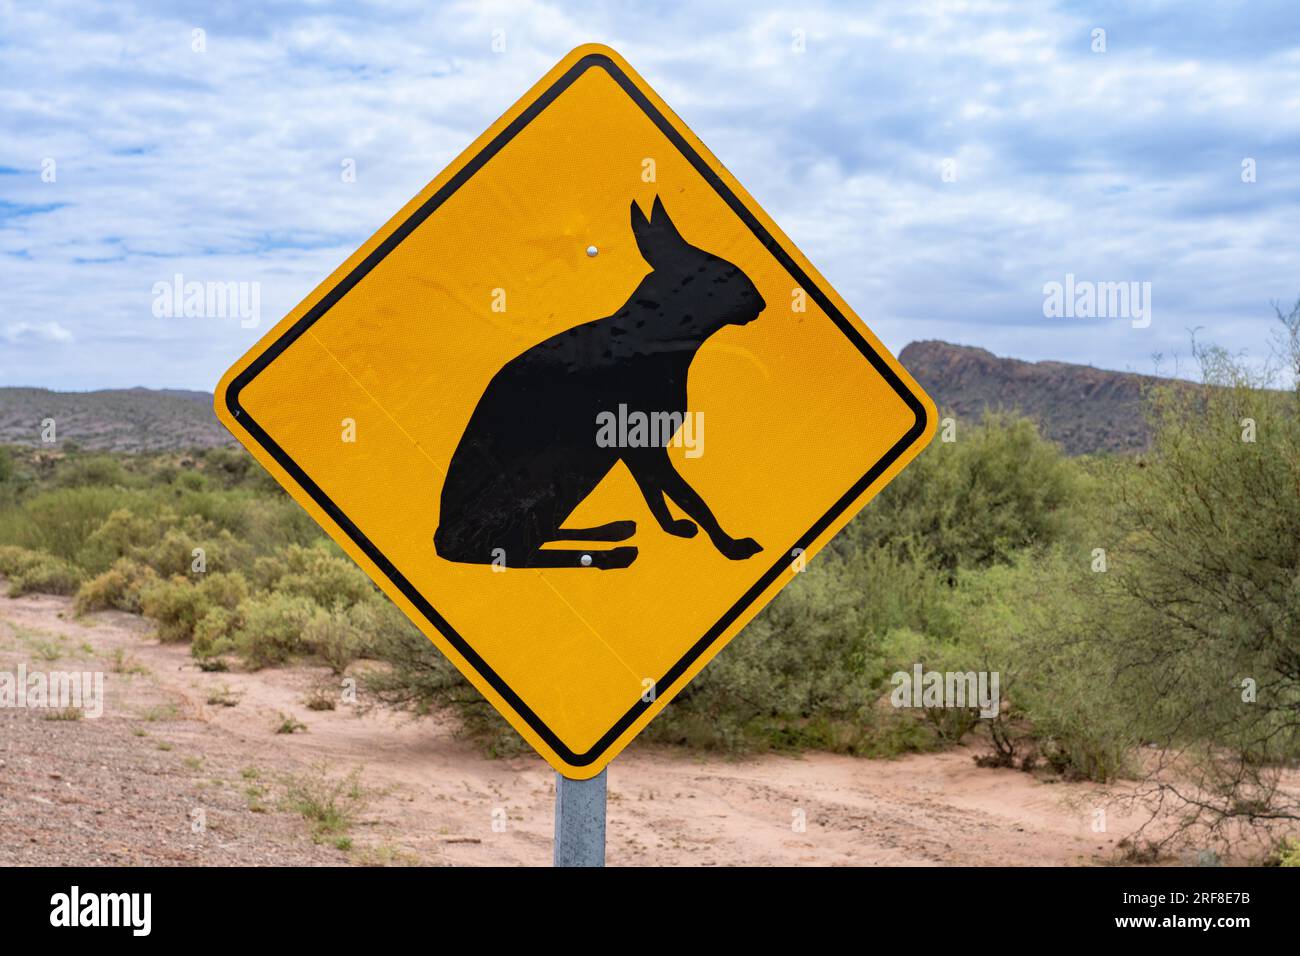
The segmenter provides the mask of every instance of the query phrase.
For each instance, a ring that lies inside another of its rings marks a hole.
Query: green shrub
[[[431,646],[425,636],[397,605],[380,592],[372,592],[370,598],[357,604],[349,609],[349,619],[358,632],[367,637],[367,653],[373,650],[374,645],[386,642],[422,641],[426,645]]]
[[[76,596],[76,611],[82,613],[111,608],[136,613],[141,613],[143,591],[157,581],[157,576],[153,569],[128,558],[120,558],[107,570],[81,585]]]
[[[864,626],[864,596],[857,587],[852,570],[837,561],[815,561],[673,701],[648,730],[653,738],[705,748],[739,751],[829,746],[852,753],[871,749],[864,732],[871,724],[871,709],[876,697],[877,653]]]
[[[304,545],[325,540],[323,534],[307,514],[281,490],[252,490],[241,488],[232,490],[177,491],[172,505],[180,515],[191,516],[216,532],[227,531],[247,548],[250,555],[267,556],[291,544]]]
[[[251,575],[258,588],[308,598],[321,607],[350,607],[374,596],[376,589],[364,572],[348,558],[331,553],[325,546],[305,547],[294,544],[268,557],[257,558]]]
[[[15,597],[29,593],[67,595],[75,593],[81,582],[81,572],[69,562],[49,555],[39,554],[31,561],[25,563],[9,575],[9,597]]]
[[[179,575],[157,581],[144,588],[141,595],[143,614],[157,622],[159,639],[164,642],[188,641],[193,639],[198,622],[214,607],[230,609],[240,606],[249,593],[246,580],[239,573],[206,573],[198,583]]]
[[[303,631],[303,642],[306,649],[327,664],[335,674],[342,675],[352,663],[361,656],[365,642],[364,634],[358,628],[349,610],[339,607],[328,610],[318,607]]]
[[[915,666],[920,665],[922,672],[955,673],[963,674],[990,671],[971,649],[960,644],[942,640],[905,628],[889,632],[883,643],[886,675],[881,680],[890,683],[891,698],[898,685],[893,679],[894,674],[903,673],[913,677]],[[910,707],[895,708],[900,719],[908,718],[924,722],[934,737],[933,744],[958,744],[981,720],[977,701],[968,701],[965,707],[946,706],[914,708]]]
[[[1277,855],[1278,864],[1282,867],[1295,867],[1300,868],[1300,838],[1291,837],[1284,840],[1278,850]]]
[[[148,502],[139,492],[126,489],[88,486],[41,491],[21,500],[17,507],[0,512],[0,543],[13,544],[49,554],[74,563],[87,541],[114,511],[121,509],[141,511],[148,509]]]
[[[98,573],[108,568],[120,559],[130,556],[137,557],[145,547],[157,541],[176,520],[176,515],[164,509],[147,516],[125,508],[118,508],[110,513],[91,533],[77,555],[78,564],[92,573]]]
[[[176,472],[170,483],[186,491],[203,491],[209,487],[209,482],[205,475],[194,471],[185,470]]]
[[[233,647],[248,667],[255,669],[285,662],[305,649],[304,632],[319,610],[318,606],[305,597],[263,592],[244,600],[238,607],[239,620],[232,637]]]
[[[910,628],[939,638],[951,639],[957,626],[948,578],[926,562],[923,548],[908,545],[900,547],[897,540],[892,545],[883,543],[867,545],[849,557],[837,560],[847,578],[847,583],[858,597],[862,614],[862,625],[877,646],[890,632],[900,628]],[[836,561],[835,552],[829,551],[823,560]]]
[[[39,551],[35,551],[15,545],[6,544],[0,546],[0,573],[8,577],[12,577],[37,564],[42,560],[43,556]]]
[[[1041,437],[1031,419],[989,412],[978,425],[960,424],[956,442],[934,441],[837,538],[833,546],[842,556],[859,553],[869,546],[888,546],[907,552],[920,551],[929,564],[951,574],[959,568],[976,568],[1010,561],[1019,550],[1050,545],[1068,532],[1070,507],[1077,500],[1077,470],[1055,445]]]
[[[90,486],[101,487],[110,487],[126,485],[128,481],[127,473],[118,459],[106,454],[70,456],[58,465],[53,484],[57,487],[69,488]]]
[[[222,448],[213,448],[205,451],[202,457],[203,471],[225,488],[237,487],[247,479],[251,468],[256,464],[252,456],[242,449]],[[257,467],[256,471],[263,470]]]
[[[1188,829],[1202,828],[1218,839],[1242,820],[1257,826],[1300,817],[1300,800],[1284,778],[1300,755],[1300,661],[1295,637],[1300,631],[1300,309],[1300,302],[1282,320],[1279,357],[1296,376],[1293,381],[1274,381],[1269,365],[1256,366],[1223,349],[1193,344],[1204,384],[1164,383],[1148,396],[1153,449],[1136,466],[1118,471],[1109,498],[1113,545],[1087,628],[1076,636],[1087,645],[1088,657],[1109,663],[1101,676],[1112,689],[1113,710],[1126,716],[1141,740],[1156,744],[1142,778],[1166,807],[1176,808]],[[1169,754],[1178,754],[1175,779],[1161,763]]]
[[[501,742],[508,748],[518,749],[519,738],[422,632],[387,598],[369,601],[353,609],[353,619],[359,630],[366,634],[374,657],[388,665],[365,673],[361,678],[368,690],[378,701],[426,715],[442,707],[452,708],[464,721],[472,736]]]
[[[237,612],[225,607],[217,606],[208,609],[195,625],[194,636],[191,645],[191,654],[199,660],[206,660],[232,652],[235,648],[233,638],[241,620]]]
[[[212,605],[232,609],[237,607],[251,594],[247,579],[239,572],[209,572],[202,576],[197,586]]]
[[[177,526],[170,527],[158,538],[146,545],[134,549],[130,552],[133,557],[149,565],[162,575],[224,572],[249,564],[247,551],[228,530],[217,532],[192,515]],[[196,549],[203,549],[203,571],[195,572]]]
[[[141,602],[143,614],[158,623],[157,632],[160,640],[165,643],[191,640],[197,622],[207,609],[198,589],[190,580],[178,575],[167,579],[155,581],[142,591]]]
[[[1130,710],[1120,705],[1111,656],[1097,639],[1103,588],[1110,582],[1107,574],[1092,570],[1091,552],[1084,542],[1067,542],[1049,550],[1023,553],[1013,563],[960,573],[949,608],[956,623],[950,640],[939,643],[936,669],[997,671],[1001,697],[1007,710],[992,723],[985,722],[1004,758],[1032,766],[1040,757],[1065,778],[1108,782],[1130,771],[1129,752],[1140,742],[1133,730]]]

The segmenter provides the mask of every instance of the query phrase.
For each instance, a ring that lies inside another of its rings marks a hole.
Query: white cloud
[[[1300,295],[1294,228],[1300,195],[1300,52],[1285,4],[1262,3],[1232,19],[1213,3],[1137,12],[974,0],[865,7],[847,2],[758,3],[738,0],[711,5],[492,2],[437,6],[411,0],[372,9],[250,7],[240,12],[184,1],[164,13],[133,3],[0,5],[0,306],[10,347],[47,352],[21,370],[56,388],[146,384],[207,388],[260,331],[220,322],[161,323],[151,314],[151,288],[178,272],[204,280],[260,282],[268,322],[287,311],[575,44],[598,39],[619,48],[759,200],[895,350],[915,338],[948,337],[1013,355],[1145,370],[1153,353],[1185,354],[1190,326],[1232,348],[1262,351],[1274,300]],[[1152,281],[1157,311],[1150,330],[1051,324],[1041,316],[1041,285],[1068,272],[1087,279]],[[1089,50],[1094,25],[1109,31],[1105,55]],[[1244,156],[1258,160],[1258,183],[1239,181]],[[940,162],[957,158],[958,182],[941,182]],[[357,182],[341,182],[342,160],[356,160]],[[206,52],[191,49],[193,29],[206,30]],[[47,157],[58,163],[55,182],[40,179]],[[491,52],[493,30],[505,31],[505,53]],[[792,49],[793,31],[803,31],[805,52]]]
[[[4,340],[12,345],[34,343],[68,344],[74,340],[72,333],[58,322],[48,321],[44,322],[22,322],[9,324],[4,327],[3,334]]]

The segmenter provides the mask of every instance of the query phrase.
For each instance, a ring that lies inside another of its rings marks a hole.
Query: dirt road
[[[32,596],[0,600],[0,671],[103,671],[107,696],[102,717],[75,719],[47,708],[0,709],[0,864],[350,864],[549,865],[554,775],[537,757],[492,759],[453,737],[445,725],[342,704],[332,711],[307,709],[313,690],[335,699],[339,683],[322,668],[294,667],[250,673],[202,673],[183,646],[160,646],[146,621],[117,611],[76,618],[67,598]],[[1109,810],[1105,833],[1092,832],[1098,790],[1087,784],[1044,783],[1023,772],[976,768],[970,749],[884,761],[821,755],[730,760],[635,745],[611,766],[608,858],[610,865],[796,865],[1089,864],[1116,860],[1116,844],[1136,823]]]

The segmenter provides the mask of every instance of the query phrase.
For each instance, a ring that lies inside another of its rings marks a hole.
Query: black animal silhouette
[[[750,279],[735,265],[685,242],[656,196],[649,220],[633,200],[630,224],[640,253],[652,268],[615,314],[570,328],[524,351],[496,373],[480,398],[449,465],[441,494],[441,516],[433,541],[439,557],[455,562],[541,568],[626,568],[637,558],[637,547],[623,546],[604,550],[542,549],[546,543],[565,541],[623,542],[635,534],[635,521],[623,519],[587,529],[565,529],[561,525],[621,459],[635,480],[653,517],[666,532],[689,539],[702,527],[716,549],[730,560],[746,559],[762,549],[755,540],[727,535],[703,499],[676,470],[663,442],[647,447],[601,447],[597,440],[598,416],[626,406],[630,413],[687,415],[687,370],[704,340],[727,325],[744,325],[756,318],[767,305]],[[673,500],[689,517],[674,518],[664,498]]]

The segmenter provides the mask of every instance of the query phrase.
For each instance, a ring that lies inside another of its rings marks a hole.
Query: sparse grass
[[[195,771],[197,771],[201,769],[204,763],[204,758],[192,756],[183,758],[183,765],[188,769]]]
[[[255,782],[260,775],[260,771],[253,767],[246,767],[241,771],[241,775],[245,780],[250,781],[243,789],[243,793],[247,801],[249,812],[260,813],[268,812],[264,801],[267,794],[267,789],[261,783]]]
[[[322,686],[315,688],[307,694],[303,702],[305,707],[312,711],[332,711],[336,709],[336,696],[332,687]]]
[[[67,707],[67,708],[48,710],[44,712],[43,719],[50,721],[79,721],[83,719],[84,713],[80,708],[74,707]]]
[[[33,643],[32,648],[37,658],[46,662],[54,662],[59,660],[64,656],[62,648],[56,643],[49,641],[38,641]]]
[[[355,863],[362,866],[375,867],[404,866],[418,866],[420,861],[414,854],[388,843],[382,843],[375,846],[361,849],[352,857]]]
[[[30,627],[12,622],[8,622],[14,636],[32,652],[36,659],[48,662],[57,661],[67,656],[65,646],[66,640],[64,636],[42,629]]]
[[[265,789],[259,786],[249,786],[244,791],[250,812],[259,813],[263,813],[267,812],[267,808],[263,800],[266,794]]]
[[[351,838],[345,836],[339,838],[334,841],[335,848],[345,852],[350,851],[353,845]]]
[[[275,726],[274,731],[277,734],[293,734],[299,732],[303,732],[307,730],[307,725],[291,715],[281,712],[278,718],[278,722]]]
[[[173,745],[171,743],[163,741],[157,742],[157,749],[161,751],[170,751],[173,749]]]
[[[360,783],[360,767],[341,777],[331,777],[324,765],[315,765],[304,775],[286,780],[283,804],[285,809],[301,815],[312,828],[313,839],[317,842],[330,837],[343,837],[354,824],[368,801],[369,796]]]
[[[199,660],[198,665],[199,669],[204,672],[214,672],[223,673],[229,671],[229,662],[224,658],[217,657]]]
[[[236,707],[242,698],[242,694],[235,692],[223,684],[218,688],[210,691],[206,699],[206,703],[211,706],[220,706],[230,708]]]
[[[174,720],[178,715],[178,710],[175,704],[171,702],[150,707],[145,710],[140,717],[147,722],[154,722]]]
[[[142,675],[148,673],[148,669],[129,656],[125,649],[120,647],[115,649],[110,656],[110,669],[113,673],[127,675]]]

